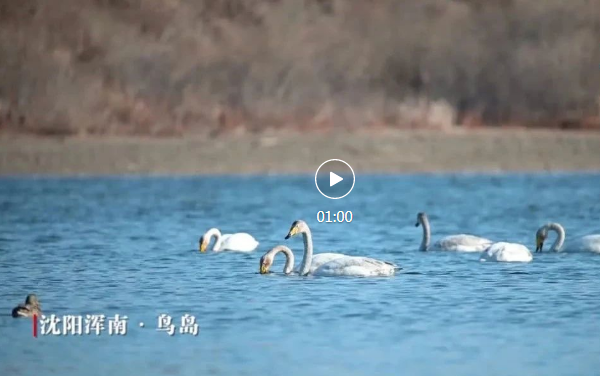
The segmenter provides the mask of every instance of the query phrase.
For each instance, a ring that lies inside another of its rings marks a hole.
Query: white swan
[[[300,275],[331,276],[391,276],[401,268],[391,263],[377,260],[371,258],[352,256],[336,253],[328,253],[318,254],[313,256],[313,248],[311,231],[306,223],[301,220],[297,220],[292,225],[290,230],[285,238],[286,239],[301,233],[303,235],[304,251],[303,259],[300,266],[296,270]],[[292,264],[288,265],[290,260],[291,250],[286,251],[282,248],[277,248],[278,252],[272,251],[266,253],[261,262],[261,273],[267,273],[275,254],[283,251],[289,259],[283,271],[291,269]]]
[[[216,238],[212,251],[219,252],[224,251],[250,252],[256,249],[259,243],[250,234],[244,233],[226,234],[222,235],[220,231],[216,228],[211,228],[199,239],[199,248],[200,252],[205,252],[207,249],[213,237],[217,237]]]
[[[429,249],[431,234],[429,221],[427,216],[423,211],[417,214],[417,221],[414,227],[422,226],[423,230],[423,236],[419,251],[438,250],[446,251],[469,252],[481,252],[489,247],[493,242],[488,239],[466,234],[460,234],[447,236],[440,239]]]
[[[480,261],[507,262],[530,262],[533,258],[532,254],[528,248],[521,244],[504,242],[495,242],[481,254]]]
[[[551,222],[544,225],[539,228],[536,233],[536,252],[542,252],[544,241],[547,239],[549,230],[557,233],[557,237],[549,250],[557,252],[563,251],[563,246],[565,242],[566,235],[563,226],[558,223]],[[564,246],[564,250],[574,252],[579,251],[600,253],[600,234],[593,234],[580,237],[568,242],[566,246]]]

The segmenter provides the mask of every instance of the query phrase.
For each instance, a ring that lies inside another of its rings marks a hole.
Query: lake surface
[[[342,200],[327,200],[316,191],[313,176],[194,177],[184,178],[2,178],[0,186],[0,375],[377,375],[598,375],[600,371],[600,255],[581,253],[537,253],[530,264],[479,263],[477,254],[418,252],[422,229],[414,227],[417,211],[428,212],[434,237],[462,232],[521,243],[535,250],[535,230],[549,220],[564,224],[568,237],[600,232],[600,175],[424,175],[374,176],[358,174],[353,192]],[[316,252],[334,251],[392,261],[404,267],[400,274],[385,279],[282,276],[284,257],[279,255],[270,275],[258,275],[259,257],[272,246],[283,243],[294,249],[298,263],[302,255],[302,237],[284,240],[292,221],[303,218],[313,230]],[[31,292],[38,294],[46,315],[120,314],[129,317],[127,335],[32,336],[32,320],[10,318],[11,309]],[[227,232],[248,231],[262,243],[253,254],[198,253],[198,238],[213,225]],[[172,336],[157,329],[159,314],[169,314],[176,325],[185,313],[195,316],[200,328],[197,336],[177,333]],[[353,211],[352,223],[317,223],[316,216],[319,210]]]

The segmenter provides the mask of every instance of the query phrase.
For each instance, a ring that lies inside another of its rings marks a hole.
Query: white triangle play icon
[[[343,180],[343,178],[336,174],[332,172],[330,172],[330,187],[335,185]]]

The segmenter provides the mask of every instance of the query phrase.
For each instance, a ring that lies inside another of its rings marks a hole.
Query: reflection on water
[[[600,254],[536,254],[533,263],[521,265],[479,263],[475,254],[417,253],[422,229],[413,227],[418,210],[429,213],[434,240],[444,234],[467,232],[497,240],[521,242],[533,250],[535,230],[546,221],[561,221],[568,236],[600,233],[600,175],[466,175],[377,177],[358,175],[353,193],[341,200],[327,200],[316,191],[313,176],[285,177],[42,179],[0,179],[0,312],[0,375],[131,375],[378,375],[485,374],[596,375],[600,366]],[[287,277],[280,274],[285,258],[278,257],[270,275],[258,275],[258,260],[269,246],[281,243],[291,246],[301,259],[301,238],[283,241],[293,219],[305,219],[313,229],[316,252],[335,251],[395,261],[405,269],[397,277],[373,279]],[[31,337],[31,321],[10,318],[10,310],[30,292],[38,293],[45,313],[83,315],[87,314],[126,315],[130,319],[127,336]],[[214,225],[225,232],[248,231],[262,243],[254,254],[200,254],[197,249],[198,236]],[[170,314],[176,322],[185,313],[195,316],[200,327],[197,337],[156,331],[158,314]],[[315,214],[321,210],[352,210],[353,223],[317,223]]]

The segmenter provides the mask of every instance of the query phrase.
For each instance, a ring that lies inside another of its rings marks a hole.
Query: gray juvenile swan
[[[417,221],[414,227],[422,226],[423,230],[423,235],[421,244],[419,250],[422,251],[435,250],[465,252],[481,252],[487,249],[493,242],[488,239],[472,235],[464,234],[450,235],[442,238],[435,242],[430,249],[430,240],[431,236],[429,220],[425,212],[421,212],[417,214]]]
[[[370,258],[364,257],[350,256],[337,253],[325,253],[313,255],[312,235],[308,226],[303,220],[297,220],[292,225],[289,232],[285,238],[288,239],[299,234],[303,234],[304,254],[300,267],[295,270],[301,275],[332,276],[391,276],[400,268],[394,264]],[[283,270],[288,274],[292,272],[291,268],[293,264],[293,254],[289,248],[280,246],[271,250],[261,258],[260,271],[263,274],[268,272],[275,255],[280,252],[284,252],[287,257],[286,267]]]
[[[563,226],[558,223],[552,222],[544,225],[539,228],[536,233],[536,252],[542,252],[544,243],[548,236],[548,232],[552,231],[556,232],[557,236],[549,251],[559,252],[564,250],[573,252],[578,251],[591,252],[600,253],[600,234],[593,234],[580,237],[568,242],[565,247],[565,242],[566,234]]]
[[[293,272],[294,262],[294,257],[293,253],[290,248],[283,245],[278,245],[273,248],[267,252],[261,257],[260,262],[260,273],[265,274],[269,272],[269,270],[273,263],[276,255],[281,252],[286,256],[286,262],[283,271],[286,274],[290,274]]]

